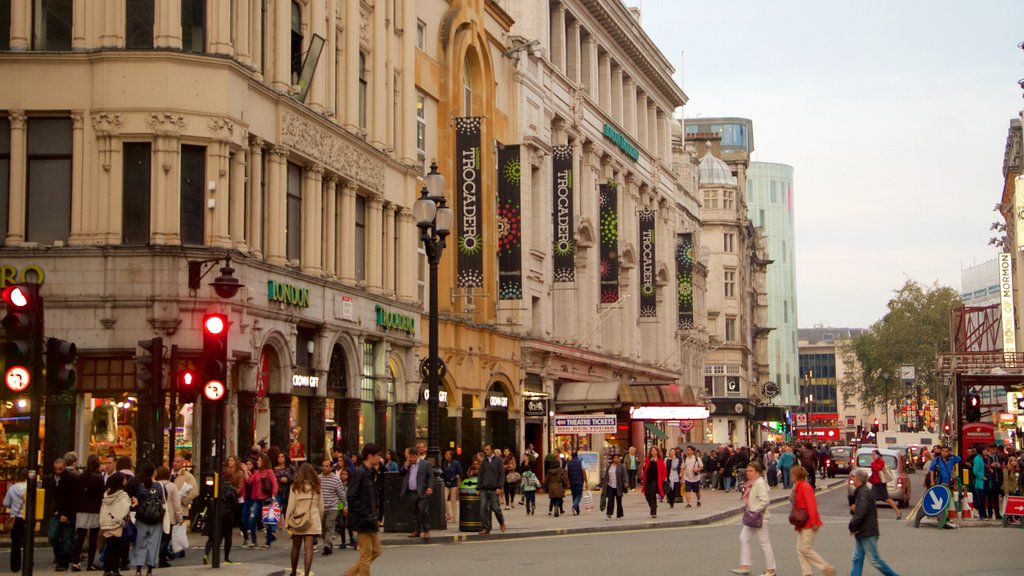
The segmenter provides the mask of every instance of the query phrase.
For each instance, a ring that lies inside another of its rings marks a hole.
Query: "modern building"
[[[794,222],[793,167],[783,164],[751,161],[747,174],[747,202],[751,221],[761,232],[767,244],[767,256],[772,262],[768,267],[766,282],[768,301],[768,326],[774,328],[768,337],[768,358],[771,378],[778,386],[779,394],[770,400],[773,405],[788,407],[798,406],[800,402],[800,378],[799,367],[795,243]]]
[[[966,307],[982,307],[1000,304],[1000,287],[999,260],[994,258],[985,262],[961,269],[961,300]]]
[[[753,123],[750,119],[735,117],[699,117],[685,119],[685,125],[686,138],[692,141],[713,140],[718,142],[718,153],[723,159],[744,158],[749,162],[750,155],[754,150]]]
[[[368,440],[391,446],[412,443],[420,385],[417,366],[423,293],[417,290],[416,261],[418,239],[411,212],[420,172],[416,84],[417,2],[160,0],[156,2],[110,2],[95,10],[84,2],[0,2],[0,22],[9,23],[0,42],[0,220],[5,283],[37,274],[46,302],[46,334],[78,343],[78,384],[70,393],[47,397],[46,455],[72,450],[160,460],[166,440],[159,425],[167,409],[136,381],[136,342],[159,336],[166,347],[176,346],[180,370],[194,365],[202,346],[200,323],[206,311],[228,314],[230,370],[226,451],[239,454],[262,438],[302,459],[319,459],[334,442],[351,451]],[[211,467],[213,413],[199,404],[174,415],[175,446],[200,453],[204,472]],[[5,466],[23,464],[26,428],[16,402],[3,406]],[[219,298],[207,283],[228,263],[245,287],[234,298]],[[206,276],[197,287],[189,288],[189,270]]]

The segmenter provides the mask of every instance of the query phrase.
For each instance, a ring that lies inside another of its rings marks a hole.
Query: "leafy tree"
[[[913,280],[908,280],[902,287],[894,291],[894,297],[887,303],[888,312],[864,333],[848,342],[839,352],[849,369],[840,384],[844,397],[856,396],[870,409],[879,404],[893,403],[905,394],[899,372],[901,365],[913,365],[916,369],[916,383],[925,387],[934,398],[939,386],[937,375],[937,354],[951,351],[950,332],[950,311],[962,304],[957,290],[936,284],[926,287]]]

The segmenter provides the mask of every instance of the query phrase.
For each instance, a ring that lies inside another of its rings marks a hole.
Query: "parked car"
[[[829,449],[829,456],[826,462],[826,471],[828,478],[833,478],[840,473],[847,474],[852,470],[853,450],[852,446],[834,446]]]
[[[887,486],[889,496],[898,503],[899,508],[908,507],[911,497],[911,484],[907,475],[905,461],[905,451],[886,448],[878,449],[888,468],[893,471],[894,478]],[[864,468],[870,477],[871,472],[872,452],[876,448],[866,448],[862,446],[858,451],[855,457],[855,468]],[[848,499],[852,505],[855,488],[853,482],[851,469],[851,477],[848,483]]]

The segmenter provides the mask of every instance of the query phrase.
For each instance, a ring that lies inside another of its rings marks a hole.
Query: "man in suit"
[[[413,531],[409,534],[410,538],[422,537],[424,541],[429,541],[430,533],[429,499],[433,491],[431,485],[432,476],[431,471],[431,464],[428,460],[419,458],[416,448],[409,448],[406,452],[406,463],[401,471],[402,477],[402,497],[408,501],[411,509],[413,525]]]

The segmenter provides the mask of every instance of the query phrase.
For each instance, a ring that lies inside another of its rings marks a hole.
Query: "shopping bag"
[[[262,522],[265,524],[277,525],[280,521],[281,517],[281,511],[280,504],[275,500],[270,504],[262,506]]]
[[[590,490],[586,490],[583,494],[582,499],[583,510],[589,511],[594,509],[594,503],[592,493]]]
[[[177,554],[188,549],[189,543],[186,526],[182,523],[176,525],[172,528],[170,546],[172,553]]]
[[[607,499],[606,490],[602,489],[600,493],[600,511],[605,511],[607,504]]]

